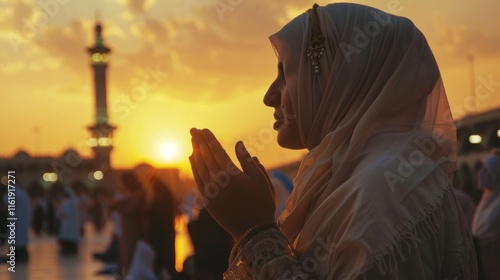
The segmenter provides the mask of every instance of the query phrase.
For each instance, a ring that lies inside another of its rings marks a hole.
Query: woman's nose
[[[273,107],[277,107],[280,105],[281,97],[281,90],[279,86],[279,82],[277,78],[270,86],[264,97],[263,101],[266,106]]]

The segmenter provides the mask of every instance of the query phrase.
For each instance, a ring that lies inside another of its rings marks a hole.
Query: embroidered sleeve
[[[224,280],[247,280],[251,279],[256,280],[263,280],[292,279],[297,280],[316,279],[303,271],[291,245],[283,234],[277,229],[272,228],[264,230],[249,240],[238,253],[234,259],[230,260],[229,269],[224,275]]]

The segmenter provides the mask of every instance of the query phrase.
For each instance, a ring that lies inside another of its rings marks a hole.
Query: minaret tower
[[[104,43],[102,35],[102,27],[98,15],[96,16],[95,33],[95,44],[87,49],[90,56],[89,60],[93,71],[94,81],[95,103],[95,124],[87,128],[91,135],[89,141],[89,145],[93,148],[96,167],[103,171],[106,171],[110,169],[110,153],[113,147],[113,131],[117,128],[108,122],[107,101],[107,91],[106,70],[108,65],[109,55],[111,51]]]

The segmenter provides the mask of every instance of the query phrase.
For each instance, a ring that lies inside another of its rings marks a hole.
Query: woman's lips
[[[277,130],[282,126],[283,122],[279,120],[278,120],[274,123],[273,127],[276,131]]]
[[[283,122],[284,118],[282,114],[276,113],[275,112],[274,117],[276,121],[273,126],[274,129],[276,130],[283,125]]]
[[[283,114],[277,113],[278,112],[274,113],[274,117],[276,121],[283,121],[284,117]]]

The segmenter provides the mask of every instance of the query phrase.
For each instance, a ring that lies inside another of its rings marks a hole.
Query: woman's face
[[[286,82],[282,63],[278,63],[278,75],[275,81],[271,85],[264,97],[264,104],[275,109],[274,117],[276,121],[274,124],[274,129],[278,131],[278,135],[277,140],[279,145],[285,148],[294,149],[301,149],[305,148],[301,141],[296,117],[297,117],[293,109]]]

